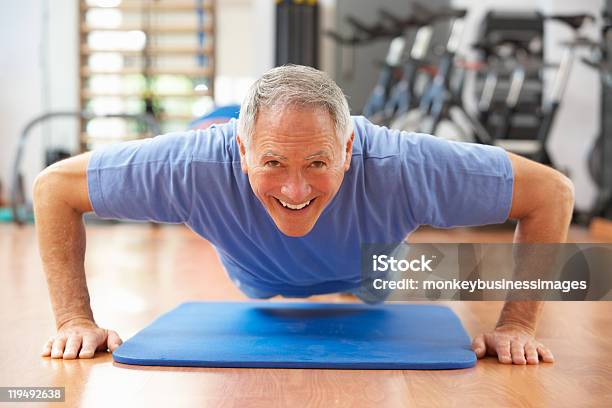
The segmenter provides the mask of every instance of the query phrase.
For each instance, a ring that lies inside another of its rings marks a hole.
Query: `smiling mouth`
[[[316,197],[303,203],[299,204],[296,205],[285,202],[275,197],[274,198],[281,206],[287,210],[297,212],[301,211],[309,207],[311,203],[315,201]]]

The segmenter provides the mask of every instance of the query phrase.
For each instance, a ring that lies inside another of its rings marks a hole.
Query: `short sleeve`
[[[94,211],[100,218],[149,221],[169,223],[183,223],[188,219],[191,210],[193,178],[191,172],[192,153],[195,135],[193,131],[163,135],[148,139],[114,144],[93,152],[87,170],[89,197]]]
[[[514,177],[511,162],[506,152],[498,147],[451,141],[429,135],[401,133],[400,151],[402,187],[411,217],[419,224],[443,228],[461,226],[471,226],[501,223],[507,220],[511,208]]]

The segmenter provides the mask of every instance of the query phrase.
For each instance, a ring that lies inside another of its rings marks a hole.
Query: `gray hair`
[[[247,148],[253,136],[255,124],[259,111],[263,108],[277,108],[290,106],[301,107],[323,108],[327,111],[334,122],[336,134],[342,144],[346,143],[353,130],[348,103],[344,94],[337,84],[325,73],[307,66],[289,64],[274,68],[268,71],[250,87],[241,105],[238,123],[238,133]]]

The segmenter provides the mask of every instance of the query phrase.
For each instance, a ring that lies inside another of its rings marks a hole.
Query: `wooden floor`
[[[511,366],[499,364],[491,358],[479,361],[475,368],[449,371],[379,371],[292,369],[195,369],[135,368],[113,363],[110,355],[101,352],[92,360],[65,361],[39,357],[43,342],[55,330],[32,227],[20,229],[0,224],[0,386],[66,386],[66,406],[90,407],[191,406],[290,406],[356,407],[361,406],[505,406],[612,406],[612,302],[555,302],[545,305],[538,337],[555,352],[557,363],[534,366]],[[117,330],[125,341],[158,315],[186,300],[245,300],[243,296],[226,277],[211,246],[183,227],[171,226],[156,228],[146,225],[122,225],[118,226],[89,226],[88,231],[87,273],[95,316],[100,325]],[[447,302],[459,316],[471,336],[493,327],[501,304],[494,302]],[[501,242],[511,240],[511,231],[455,231],[418,231],[411,240],[425,242]],[[586,231],[574,230],[570,238],[580,242],[592,242]],[[317,298],[312,301],[347,301],[335,295]]]

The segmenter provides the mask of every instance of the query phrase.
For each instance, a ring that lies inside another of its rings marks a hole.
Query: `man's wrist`
[[[509,301],[504,304],[497,323],[496,328],[503,326],[508,327],[514,327],[525,331],[529,333],[534,334],[536,330],[537,323],[543,302],[539,301]]]
[[[530,324],[515,320],[499,320],[496,325],[495,329],[504,328],[514,328],[523,331],[532,335],[534,335],[536,330],[535,324]]]
[[[76,315],[68,317],[60,318],[56,319],[56,325],[57,331],[64,327],[77,324],[87,324],[96,325],[94,320],[93,315],[88,315],[84,314],[82,315]]]

